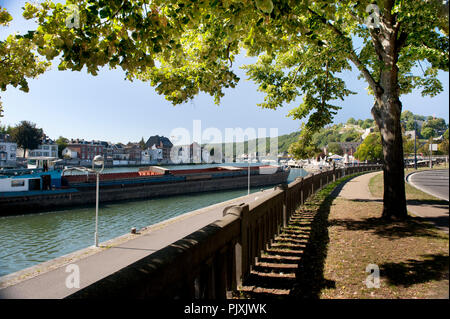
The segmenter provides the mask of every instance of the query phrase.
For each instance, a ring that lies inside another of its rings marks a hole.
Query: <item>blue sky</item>
[[[193,131],[193,120],[201,120],[202,129],[213,127],[217,128],[224,134],[226,128],[266,128],[268,133],[270,128],[277,128],[279,135],[291,133],[298,130],[301,123],[285,116],[293,105],[274,110],[260,109],[256,104],[263,101],[264,96],[256,90],[256,84],[246,80],[244,72],[237,67],[255,60],[240,55],[233,67],[241,80],[236,88],[226,90],[220,105],[215,105],[212,97],[202,93],[192,101],[182,105],[174,106],[156,93],[150,85],[139,81],[131,82],[124,80],[124,73],[120,70],[110,70],[106,68],[95,77],[89,75],[85,72],[58,71],[56,62],[51,70],[36,79],[29,80],[30,93],[25,93],[9,86],[6,92],[0,92],[1,99],[4,105],[4,117],[0,119],[0,125],[14,125],[23,120],[33,121],[51,138],[66,137],[102,140],[125,143],[158,134],[168,136],[173,129],[180,127]],[[348,97],[343,101],[336,101],[342,108],[335,117],[335,123],[344,122],[350,117],[365,119],[371,118],[370,109],[373,104],[373,98],[364,90],[367,86],[363,80],[357,80],[357,72],[348,72],[343,75],[349,89],[360,93]],[[444,87],[444,92],[435,98],[422,97],[418,91],[402,97],[403,110],[409,110],[416,114],[431,115],[449,120],[449,75],[442,72],[439,77]],[[15,31],[24,32],[33,26],[21,17],[22,0],[0,0],[0,5],[7,8],[14,18],[9,28],[0,27],[0,40]]]

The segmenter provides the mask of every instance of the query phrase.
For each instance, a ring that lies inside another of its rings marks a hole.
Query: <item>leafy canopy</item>
[[[21,121],[18,125],[12,128],[11,134],[13,141],[17,143],[18,147],[23,148],[25,157],[26,150],[32,149],[36,149],[41,144],[44,134],[42,129],[36,127],[36,124],[26,121]]]
[[[28,85],[27,78],[34,78],[41,74],[50,66],[49,62],[40,60],[35,52],[36,46],[30,37],[26,37],[10,35],[4,41],[0,41],[0,87],[1,91],[5,91],[8,85],[12,85],[14,87],[18,87],[23,91],[28,92],[29,88]],[[0,27],[4,27],[8,26],[13,17],[4,9],[0,5]],[[0,118],[2,115],[2,103],[0,99]]]
[[[260,107],[275,109],[302,97],[302,102],[288,114],[295,119],[308,119],[304,128],[312,132],[331,122],[339,107],[334,101],[343,99],[351,93],[340,74],[354,65],[369,85],[369,92],[375,92],[384,66],[383,55],[379,48],[382,43],[376,29],[368,28],[366,22],[370,13],[365,10],[374,1],[364,0],[320,1],[266,0],[68,0],[64,5],[47,0],[39,5],[26,3],[23,14],[25,18],[36,20],[40,27],[24,35],[9,38],[0,48],[0,60],[10,55],[15,59],[1,66],[1,89],[10,84],[27,90],[26,77],[33,77],[42,72],[48,65],[38,60],[34,50],[49,61],[56,59],[60,70],[80,71],[84,68],[95,76],[103,66],[123,69],[128,80],[140,79],[149,83],[174,104],[184,103],[200,92],[209,93],[218,104],[225,88],[235,87],[239,79],[231,68],[236,56],[243,49],[251,56],[259,56],[256,63],[245,67],[248,77],[258,84],[258,89],[266,95]],[[382,18],[394,17],[396,24],[390,27],[397,33],[399,94],[411,92],[416,87],[425,95],[435,95],[442,91],[442,85],[437,78],[438,69],[448,71],[448,15],[442,14],[442,1],[432,0],[417,1],[395,0],[378,0],[377,4]],[[2,11],[3,25],[10,20],[10,16]],[[75,14],[79,15],[79,27],[74,27]],[[355,39],[362,43],[360,49],[354,46]],[[11,70],[19,66],[17,74],[11,74]]]
[[[373,133],[368,135],[360,145],[354,155],[357,159],[364,161],[366,160],[371,161],[378,161],[383,159],[383,152],[381,142],[381,138],[380,133]]]

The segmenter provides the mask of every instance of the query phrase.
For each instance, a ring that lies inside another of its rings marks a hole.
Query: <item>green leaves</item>
[[[272,0],[255,0],[256,7],[263,12],[268,14],[272,13],[274,6]]]
[[[5,9],[0,7],[0,25],[6,26],[9,25],[9,22],[12,21],[12,17]]]
[[[295,120],[309,119],[307,128],[313,130],[331,121],[339,106],[334,102],[354,93],[347,89],[340,73],[351,69],[350,62],[355,65],[364,79],[368,81],[371,92],[377,91],[383,73],[393,69],[388,62],[397,59],[399,93],[403,94],[420,87],[423,94],[434,96],[442,91],[442,85],[437,79],[437,70],[448,71],[448,36],[445,32],[445,15],[440,14],[438,1],[395,1],[391,9],[388,2],[376,1],[382,16],[396,18],[396,45],[383,40],[385,26],[380,27],[378,34],[366,26],[364,22],[368,15],[366,8],[372,1],[360,1],[344,0],[332,3],[328,0],[310,1],[232,0],[207,0],[201,1],[179,0],[168,1],[118,0],[71,0],[64,4],[56,4],[47,0],[38,5],[26,3],[23,14],[27,19],[35,19],[40,26],[13,41],[21,42],[22,51],[15,45],[15,59],[33,70],[28,72],[24,66],[2,79],[1,88],[5,89],[8,84],[15,86],[22,84],[28,89],[23,79],[43,72],[49,64],[40,64],[36,54],[42,55],[47,60],[55,60],[61,70],[82,70],[85,66],[88,73],[95,75],[100,67],[123,68],[129,81],[137,78],[148,82],[174,104],[184,103],[200,92],[209,93],[218,104],[225,88],[234,87],[238,80],[232,69],[234,58],[243,47],[249,56],[258,56],[258,63],[245,67],[248,75],[266,96],[260,107],[273,109],[297,102],[289,113]],[[79,13],[81,28],[68,27],[67,20],[72,12],[70,5],[75,5]],[[1,9],[0,24],[5,25],[11,20],[11,16]],[[357,53],[352,43],[355,38],[361,39],[362,47]],[[427,69],[417,73],[419,60]],[[9,49],[0,51],[0,59],[5,58]],[[393,47],[398,48],[398,53],[389,52]]]
[[[372,161],[377,161],[383,159],[383,153],[380,133],[375,133],[367,135],[363,142],[358,148],[354,156],[360,160],[365,161],[365,160]]]

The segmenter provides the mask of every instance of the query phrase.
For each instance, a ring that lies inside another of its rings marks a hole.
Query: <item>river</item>
[[[93,245],[94,241],[95,215],[95,206],[86,206],[25,215],[0,217],[0,277]],[[99,208],[99,242],[103,242],[130,232],[131,227],[139,229],[194,210],[247,194],[247,188],[237,190],[221,191],[143,200],[101,204]],[[308,175],[304,169],[292,169],[287,182],[293,181],[296,177]],[[115,168],[105,170],[105,172],[112,172],[138,170],[138,168]],[[208,167],[207,165],[189,165],[176,167],[176,169]],[[262,188],[254,188],[251,192],[258,191]],[[172,165],[169,169],[175,169]]]

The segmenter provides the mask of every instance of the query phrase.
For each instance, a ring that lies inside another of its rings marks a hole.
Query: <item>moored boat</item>
[[[179,170],[180,169],[168,169],[156,166],[141,168],[137,172],[105,173],[99,175],[100,194],[99,198],[100,202],[138,199],[203,192],[244,188],[248,186],[249,167],[221,166],[208,168]],[[96,174],[90,173],[83,175],[69,175],[63,170],[46,171],[42,170],[35,170],[26,172],[0,176],[0,185],[5,185],[0,190],[0,210],[2,215],[34,212],[62,207],[95,203]],[[272,165],[250,166],[250,187],[266,186],[286,183],[289,173],[289,168]],[[22,186],[12,186],[13,184]]]

